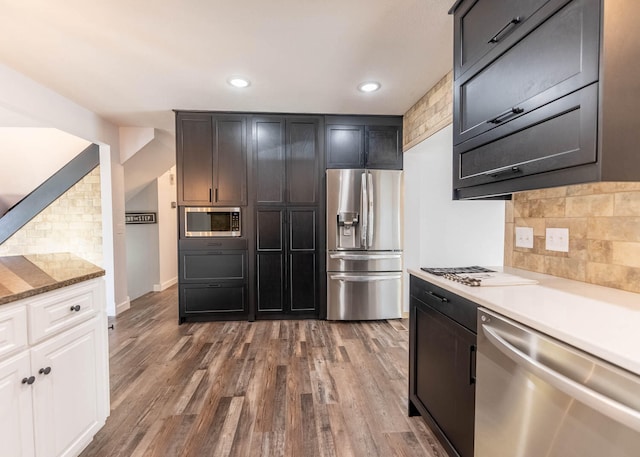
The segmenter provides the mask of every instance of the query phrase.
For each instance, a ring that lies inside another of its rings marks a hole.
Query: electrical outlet
[[[529,227],[515,227],[515,237],[516,235],[515,245],[516,247],[529,248],[533,248],[533,242],[534,238],[533,233],[533,228]]]
[[[569,228],[546,228],[546,238],[545,247],[547,251],[569,252]]]

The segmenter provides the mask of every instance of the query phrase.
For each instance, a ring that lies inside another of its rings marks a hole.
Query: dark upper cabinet
[[[247,172],[246,161],[247,139],[246,116],[200,113],[185,113],[179,112],[176,117],[176,142],[178,185],[178,204],[183,205],[226,206],[247,204]]]
[[[495,60],[477,72],[472,72],[455,81],[454,122],[454,144],[459,144],[482,133],[503,126],[508,121],[524,115],[548,103],[596,81],[598,77],[599,18],[598,9],[593,7],[598,0],[572,0]]]
[[[402,169],[403,164],[402,147],[402,117],[389,117],[385,118],[360,116],[356,117],[344,116],[326,116],[325,136],[327,168],[359,168],[382,169]]]
[[[318,204],[320,197],[320,163],[321,159],[320,122],[319,117],[294,117],[267,116],[252,118],[255,189],[255,201],[257,205],[272,204]]]
[[[194,205],[211,205],[211,190],[213,186],[213,153],[213,127],[210,115],[184,115],[178,114],[176,130],[177,147],[178,197],[179,204]]]
[[[535,14],[548,0],[483,0],[479,1],[467,1],[456,14],[454,22],[454,46],[455,50],[454,75],[456,79],[488,53],[520,38],[527,28],[527,21],[533,16],[532,20],[535,21]]]
[[[640,117],[632,100],[640,100],[640,66],[637,62],[637,43],[640,32],[632,18],[640,15],[640,2],[624,1],[622,8],[604,0],[465,0],[455,10],[455,37],[454,60],[457,70],[454,82],[453,198],[497,197],[524,190],[597,181],[640,181],[640,160],[636,146],[640,140]],[[497,34],[496,42],[487,44],[485,38]],[[505,25],[492,33],[498,19]],[[521,17],[520,21],[511,24],[510,18]]]

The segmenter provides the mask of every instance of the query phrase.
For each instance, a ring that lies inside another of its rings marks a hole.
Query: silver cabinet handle
[[[618,402],[600,393],[553,370],[519,350],[499,335],[493,328],[486,324],[482,324],[483,331],[488,340],[505,355],[528,371],[569,396],[576,399],[589,407],[640,433],[640,412],[628,406]]]
[[[378,275],[374,276],[364,275],[352,275],[337,274],[333,275],[329,275],[331,280],[339,280],[349,282],[368,282],[373,281],[394,280],[398,280],[402,278],[401,274],[393,275]]]

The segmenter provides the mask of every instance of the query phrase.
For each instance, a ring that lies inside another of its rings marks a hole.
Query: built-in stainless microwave
[[[241,236],[241,209],[237,207],[184,207],[184,223],[185,237],[237,237]]]

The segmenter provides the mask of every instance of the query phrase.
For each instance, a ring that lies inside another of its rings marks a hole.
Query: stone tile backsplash
[[[567,278],[640,293],[640,182],[610,182],[578,185],[516,193],[506,207],[505,254],[505,265]],[[569,253],[549,251],[545,249],[545,228],[569,228]],[[515,247],[515,226],[533,227],[535,246],[531,249]]]
[[[0,245],[0,256],[50,253],[55,252],[70,252],[99,266],[102,265],[103,258],[102,247],[102,228],[100,172],[99,165],[81,180],[12,236]]]

